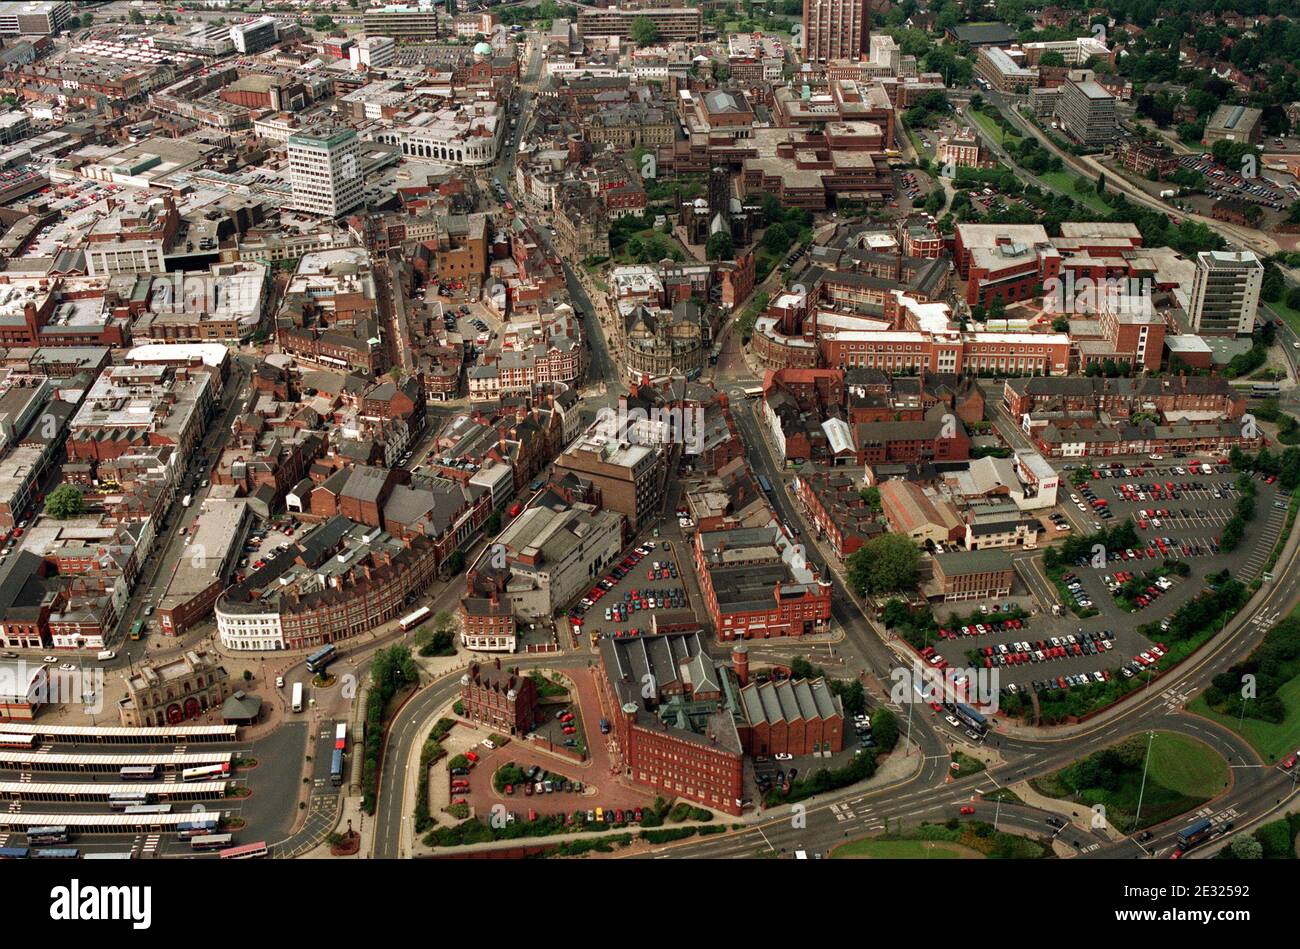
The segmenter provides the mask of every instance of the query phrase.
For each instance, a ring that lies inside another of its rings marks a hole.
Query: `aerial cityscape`
[[[332,866],[391,859],[980,859],[1042,862],[1212,860],[1222,882],[1247,862],[1300,858],[1300,9],[1293,0],[1056,0],[646,0],[0,2],[0,779],[0,859],[299,859]]]

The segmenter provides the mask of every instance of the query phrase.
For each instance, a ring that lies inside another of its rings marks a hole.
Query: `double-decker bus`
[[[34,750],[37,744],[36,735],[0,734],[0,747],[11,748],[18,748],[30,750]]]
[[[0,860],[13,859],[26,859],[30,852],[28,847],[0,847]]]
[[[158,773],[158,765],[146,765],[144,766],[130,766],[119,768],[119,778],[124,781],[156,780]]]
[[[228,849],[233,841],[233,835],[229,833],[220,833],[218,834],[209,834],[195,837],[190,840],[192,850],[197,851],[217,850]]]
[[[247,859],[267,856],[269,851],[264,841],[233,847],[219,852],[219,859]]]
[[[421,607],[399,620],[399,626],[404,631],[408,631],[426,620],[432,615],[430,609],[427,607]]]
[[[123,810],[146,805],[150,803],[150,795],[143,792],[110,792],[108,799],[109,808],[115,810]]]
[[[228,761],[220,764],[182,769],[182,781],[187,782],[211,780],[218,780],[230,774],[230,765]]]
[[[69,838],[68,829],[63,825],[47,825],[49,826],[32,827],[27,832],[27,837],[30,844],[55,844],[67,842]]]
[[[1261,398],[1274,397],[1280,394],[1280,385],[1275,383],[1271,384],[1262,383],[1252,384],[1252,386],[1250,394],[1252,398]]]
[[[31,856],[35,859],[77,859],[81,852],[76,848],[42,848],[32,852]]]
[[[772,487],[769,481],[765,476],[760,474],[757,477],[758,484],[765,494],[772,494]]]
[[[335,748],[332,753],[330,778],[332,786],[341,786],[343,778],[343,757],[344,753],[341,749]]]
[[[953,709],[956,717],[962,720],[967,726],[981,734],[987,733],[988,726],[986,718],[974,709],[964,703],[953,703]]]
[[[334,748],[341,751],[346,749],[346,741],[347,727],[346,723],[341,722],[336,724],[335,735],[335,741]]]
[[[335,657],[337,653],[337,647],[331,643],[312,653],[306,658],[306,667],[309,672],[315,674],[324,670]]]

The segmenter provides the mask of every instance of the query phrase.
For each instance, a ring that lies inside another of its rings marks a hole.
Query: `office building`
[[[361,203],[363,182],[360,172],[358,135],[352,128],[325,128],[291,135],[287,144],[294,207],[299,210],[331,217],[342,215]]]
[[[39,35],[50,35],[62,29],[73,15],[73,4],[59,0],[59,2],[12,2],[0,3],[0,34]]]
[[[395,4],[366,10],[364,14],[364,28],[367,35],[380,35],[397,39],[433,39],[439,36],[439,12],[431,3],[416,5]]]
[[[278,26],[276,20],[269,15],[250,22],[235,25],[230,28],[230,37],[237,52],[247,54],[258,52],[275,44],[278,38]]]
[[[1208,335],[1248,335],[1253,331],[1264,270],[1263,264],[1253,252],[1212,251],[1199,253],[1189,312],[1193,332]]]
[[[1119,130],[1116,112],[1115,97],[1096,82],[1090,70],[1072,71],[1063,86],[1057,105],[1056,113],[1062,128],[1070,137],[1086,146],[1097,146],[1112,143],[1118,138]]]
[[[803,58],[807,62],[845,59],[858,59],[868,52],[870,19],[866,0],[806,0],[803,12]]]

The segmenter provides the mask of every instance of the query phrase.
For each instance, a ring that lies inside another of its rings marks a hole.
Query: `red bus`
[[[263,841],[239,846],[219,851],[219,859],[246,859],[264,857],[268,855],[267,844]]]

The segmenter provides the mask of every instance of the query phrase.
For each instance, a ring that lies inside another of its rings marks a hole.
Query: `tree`
[[[642,16],[636,18],[633,22],[630,29],[631,38],[640,46],[650,46],[659,40],[659,30],[654,21],[648,17]]]
[[[446,566],[448,573],[453,575],[458,573],[464,568],[465,560],[464,552],[456,549],[448,558],[446,562]]]
[[[891,533],[882,535],[869,541],[847,559],[849,579],[857,589],[873,595],[895,592],[915,587],[920,559],[920,552],[916,545],[906,536]]]
[[[731,235],[723,230],[710,235],[706,244],[706,256],[709,261],[730,260],[734,258],[734,245]]]
[[[1238,834],[1232,840],[1229,846],[1229,850],[1234,858],[1244,860],[1252,860],[1263,859],[1263,846],[1255,838],[1242,834]]]
[[[82,513],[84,504],[83,495],[79,489],[71,485],[60,485],[47,496],[44,509],[46,514],[54,519],[61,520],[77,516]]]
[[[132,9],[128,15],[128,23],[132,24],[141,25],[145,23],[145,20],[142,14],[139,10]]]
[[[1064,67],[1066,64],[1063,54],[1059,51],[1051,50],[1042,54],[1038,65],[1041,67]]]
[[[485,533],[489,535],[494,535],[500,532],[502,519],[500,512],[494,512],[488,519],[485,524]]]
[[[336,25],[334,20],[328,15],[322,14],[316,16],[313,21],[313,26],[316,31],[321,32],[327,32],[333,30]]]
[[[899,731],[897,717],[891,709],[882,706],[876,709],[871,715],[871,722],[872,734],[881,752],[886,753],[892,751],[896,745],[899,737]]]

